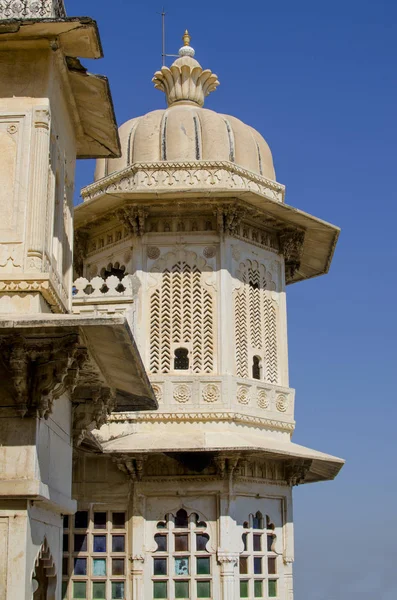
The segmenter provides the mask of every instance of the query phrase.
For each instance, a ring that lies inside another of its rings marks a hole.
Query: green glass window
[[[155,558],[154,561],[154,570],[153,568],[154,575],[167,575],[167,559],[165,558]]]
[[[67,599],[67,595],[68,583],[67,581],[63,581],[62,584],[62,599],[65,600]]]
[[[93,575],[96,576],[106,576],[106,559],[102,559],[94,558],[93,561]]]
[[[78,599],[76,600],[82,599],[86,599],[86,582],[84,581],[74,581],[73,584],[73,599]]]
[[[255,580],[254,583],[254,597],[257,598],[262,598],[263,596],[263,581],[261,580]]]
[[[188,599],[189,597],[189,581],[176,581],[174,582],[175,588],[175,598],[178,599]]]
[[[211,596],[211,582],[209,581],[197,581],[197,598],[210,598]]]
[[[249,587],[249,582],[246,580],[240,580],[240,598],[247,598],[249,597],[248,593]]]
[[[124,582],[113,582],[115,581],[111,582],[111,591],[112,595],[111,596],[112,600],[120,600],[124,599]]]
[[[153,582],[153,597],[156,599],[162,599],[167,598],[167,582],[165,581],[157,581]]]
[[[208,557],[197,557],[197,566],[196,564],[197,570],[197,574],[200,575],[205,575],[210,574],[210,558]]]
[[[106,583],[104,582],[93,582],[92,587],[92,591],[93,599],[98,600],[106,600]]]
[[[277,580],[269,580],[268,583],[268,592],[269,598],[277,597]]]

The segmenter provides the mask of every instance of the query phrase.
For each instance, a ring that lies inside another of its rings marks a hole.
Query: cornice
[[[147,422],[193,422],[197,423],[214,422],[227,422],[244,423],[266,427],[277,430],[289,432],[293,432],[295,428],[295,421],[288,422],[232,412],[192,412],[181,413],[173,412],[161,413],[143,412],[138,414],[132,413],[113,413],[109,418],[109,422],[122,423]]]
[[[229,161],[217,161],[172,162],[162,161],[147,163],[136,163],[122,170],[109,175],[82,189],[83,200],[87,201],[106,194],[115,194],[131,192],[147,192],[158,193],[162,191],[171,191],[175,188],[196,189],[201,187],[209,190],[226,189],[232,191],[237,189],[256,192],[278,202],[284,202],[285,186],[243,168]]]

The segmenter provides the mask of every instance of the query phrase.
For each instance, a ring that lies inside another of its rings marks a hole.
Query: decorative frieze
[[[214,162],[210,161],[172,163],[165,161],[150,163],[135,163],[123,170],[112,174],[89,186],[82,190],[83,201],[85,201],[108,194],[153,192],[157,194],[181,189],[189,191],[189,189],[211,191],[215,197],[217,191],[230,190],[231,194],[235,191],[251,191],[278,202],[284,202],[285,187],[274,181],[242,168],[231,162],[225,161]]]
[[[0,0],[0,19],[29,19],[52,18],[63,18],[66,16],[64,4],[63,0]]]

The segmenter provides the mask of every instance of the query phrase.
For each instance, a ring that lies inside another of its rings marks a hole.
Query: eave
[[[73,390],[72,403],[79,405],[89,405],[94,402],[93,398],[95,390],[107,388],[114,394],[116,404],[115,411],[136,411],[157,409],[158,405],[146,373],[129,325],[124,317],[115,316],[97,317],[85,317],[69,315],[8,316],[4,315],[0,321],[0,344],[3,360],[7,347],[12,349],[19,340],[28,353],[34,343],[38,345],[51,343],[55,347],[62,344],[63,339],[74,336],[79,352],[83,351],[87,357],[80,367]],[[4,387],[3,392],[14,397],[15,408],[18,409],[18,394],[13,393],[12,385]],[[2,364],[7,365],[7,361]]]
[[[48,40],[48,44],[54,52],[59,51],[63,58],[63,65],[59,65],[65,72],[69,89],[73,98],[71,103],[76,134],[77,146],[77,158],[112,158],[119,157],[121,153],[117,124],[109,84],[106,77],[89,73],[78,61],[76,57],[96,59],[103,57],[103,53],[96,22],[87,17],[75,17],[77,18],[26,20],[0,20],[0,47],[9,49],[21,47]]]
[[[134,457],[152,454],[194,453],[195,452],[210,453],[221,456],[260,457],[266,460],[278,460],[290,466],[305,464],[304,474],[298,483],[307,483],[331,480],[335,478],[344,464],[345,460],[294,443],[280,440],[249,432],[223,431],[208,431],[198,430],[190,433],[171,433],[154,436],[152,432],[126,435],[101,443],[104,454],[115,456]]]
[[[282,233],[286,231],[293,231],[305,233],[300,259],[300,265],[288,282],[293,283],[328,273],[340,231],[338,227],[319,219],[284,202],[284,186],[241,168],[230,162],[211,162],[201,161],[186,163],[155,162],[154,163],[135,163],[123,170],[103,178],[82,189],[83,203],[75,208],[75,229],[83,228],[91,225],[100,219],[112,218],[118,209],[133,203],[138,204],[150,211],[160,207],[164,210],[167,206],[173,209],[190,210],[195,203],[202,208],[206,206],[213,209],[227,200],[231,200],[247,210],[258,223]]]

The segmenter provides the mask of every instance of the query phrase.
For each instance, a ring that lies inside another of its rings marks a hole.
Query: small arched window
[[[175,350],[174,357],[174,370],[188,370],[189,368],[189,364],[188,349],[184,348],[179,348]]]
[[[252,371],[252,378],[255,379],[260,380],[261,378],[261,358],[258,356],[254,356],[253,358]]]

